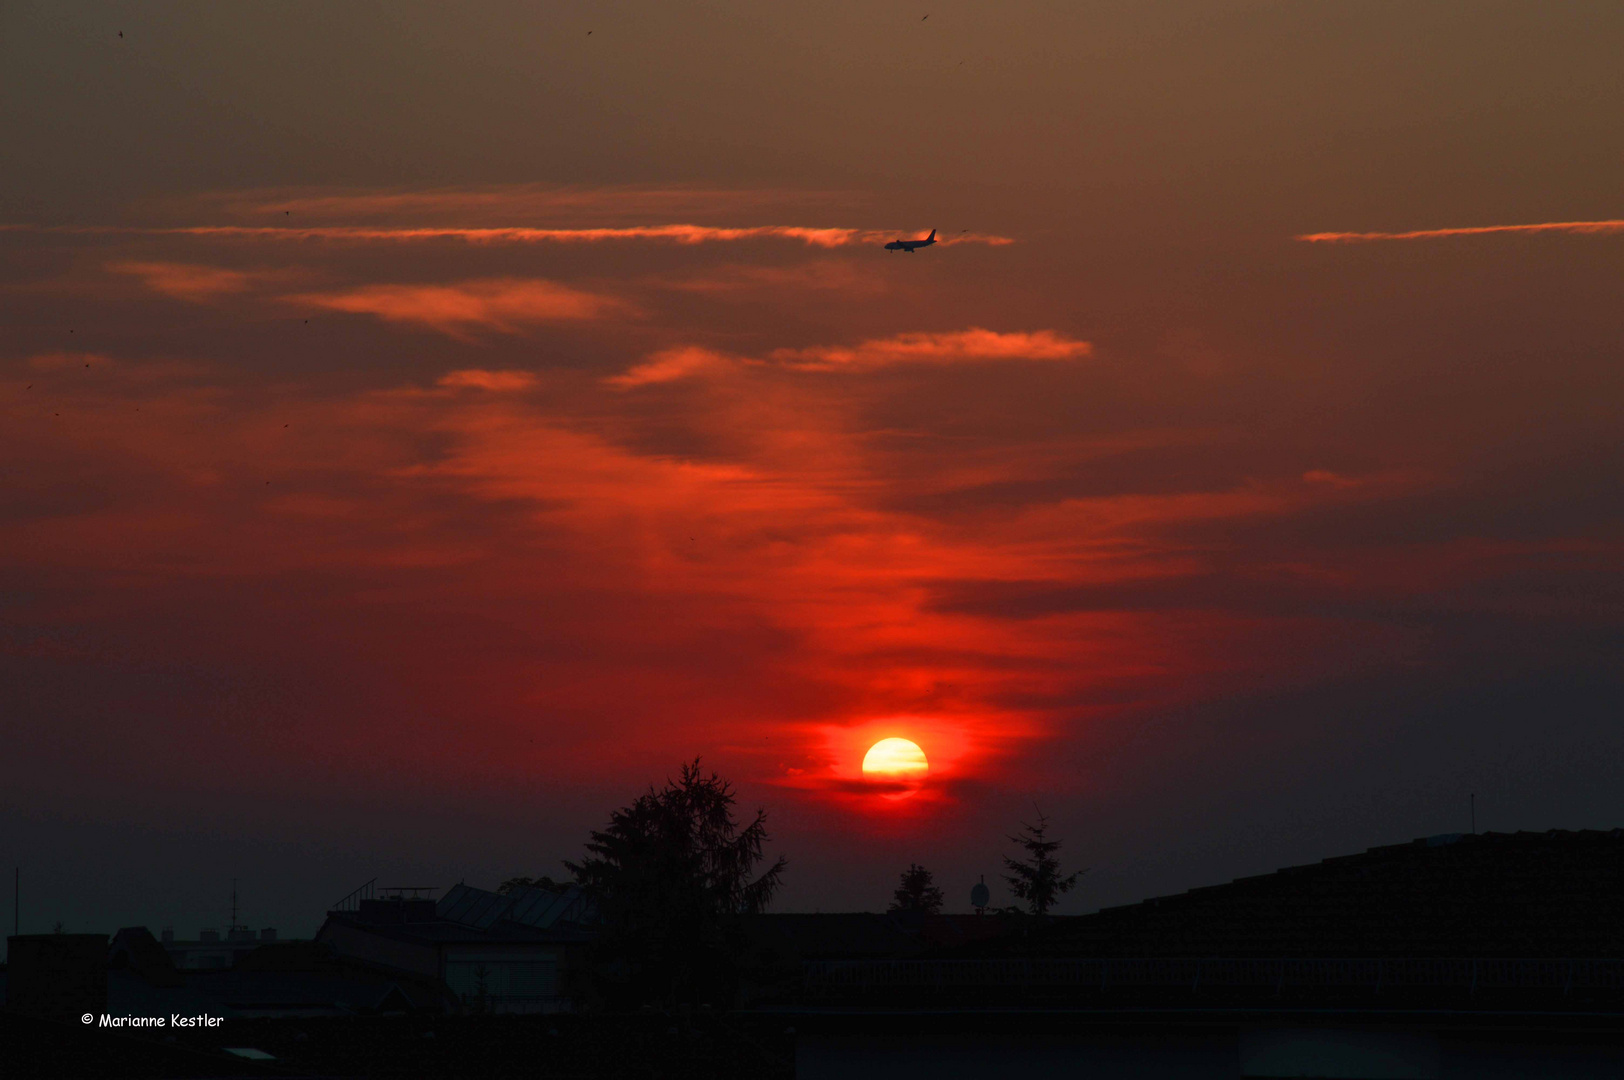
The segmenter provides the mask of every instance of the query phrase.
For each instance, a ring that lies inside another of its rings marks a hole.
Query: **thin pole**
[[[20,866],[14,869],[14,936],[20,936]]]
[[[1475,819],[1475,793],[1470,794],[1471,818],[1471,830],[1474,835],[1476,834]]]

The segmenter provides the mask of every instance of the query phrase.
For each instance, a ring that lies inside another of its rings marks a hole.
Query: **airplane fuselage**
[[[920,240],[897,240],[883,245],[887,251],[903,251],[911,253],[918,248],[932,245],[936,243],[935,234],[937,230],[933,229],[927,238]]]

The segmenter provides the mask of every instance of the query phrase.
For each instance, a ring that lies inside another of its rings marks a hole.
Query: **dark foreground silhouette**
[[[38,1020],[0,1012],[0,1072],[14,1077],[310,1077],[561,1078],[565,1077],[786,1078],[794,1076],[794,1038],[781,1018],[664,1016],[363,1017],[304,1021],[233,1019],[214,1031],[114,1033],[71,1021]],[[225,1048],[255,1048],[275,1058],[265,1062],[242,1059]]]

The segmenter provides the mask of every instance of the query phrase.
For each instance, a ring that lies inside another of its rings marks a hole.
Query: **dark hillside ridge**
[[[959,955],[1077,957],[1624,957],[1624,829],[1435,836],[1114,908],[957,951]]]

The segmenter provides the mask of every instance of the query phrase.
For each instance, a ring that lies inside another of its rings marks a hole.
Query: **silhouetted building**
[[[570,1007],[567,979],[571,956],[592,934],[593,908],[579,888],[572,886],[558,891],[523,887],[505,895],[458,884],[437,902],[417,895],[354,896],[329,913],[315,940],[332,948],[339,957],[361,961],[374,968],[438,980],[462,1008],[494,1012],[560,1012]]]
[[[223,935],[216,929],[201,929],[197,939],[176,939],[171,929],[164,929],[159,940],[162,948],[169,954],[177,968],[183,970],[218,970],[231,968],[238,958],[264,944],[278,941],[278,931],[274,928],[264,928],[256,932],[248,926],[232,926]]]
[[[8,962],[6,974],[6,1007],[12,1011],[54,1018],[76,1018],[84,1013],[99,1014],[105,1009],[107,998],[107,937],[103,934],[58,934],[8,936]]]
[[[108,948],[107,966],[110,971],[130,971],[154,986],[171,987],[182,985],[183,978],[171,955],[146,927],[127,927],[119,930],[114,936]]]
[[[236,955],[230,968],[178,969],[159,941],[144,926],[120,929],[106,950],[106,1010],[114,1015],[206,1014],[231,1018],[328,1018],[442,1010],[451,1003],[432,979],[416,979],[339,957],[331,947],[310,941],[267,942]]]

